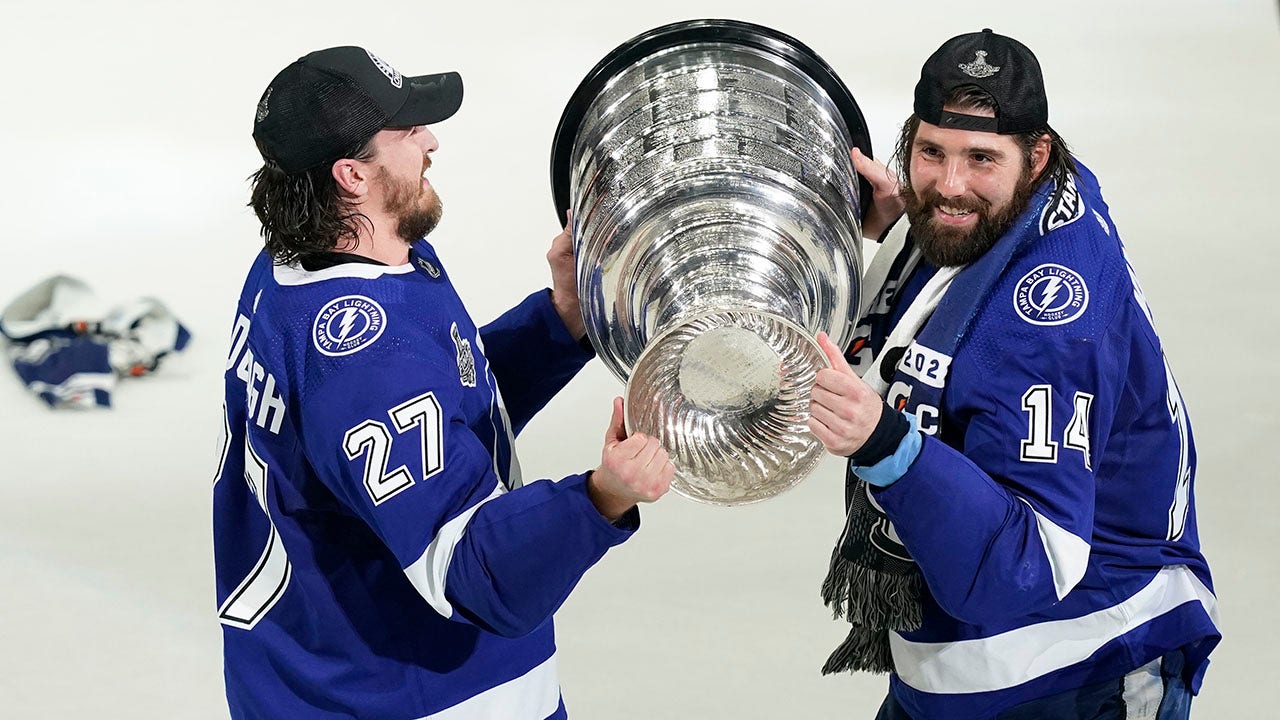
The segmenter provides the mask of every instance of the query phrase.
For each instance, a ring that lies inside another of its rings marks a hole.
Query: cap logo
[[[269,114],[268,102],[274,88],[269,87],[257,106],[256,115],[256,122],[262,122]]]
[[[962,64],[958,66],[963,73],[974,78],[986,78],[994,75],[1000,71],[1001,67],[989,65],[986,61],[987,52],[983,51],[976,51],[976,58],[973,62]]]
[[[371,60],[378,68],[390,81],[392,85],[398,89],[402,88],[403,82],[401,74],[395,69],[387,63],[372,53],[366,50],[366,52]]]

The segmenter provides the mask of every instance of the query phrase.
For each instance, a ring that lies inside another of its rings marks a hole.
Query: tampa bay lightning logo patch
[[[1015,287],[1014,296],[1014,305],[1018,315],[1033,325],[1050,326],[1067,324],[1080,317],[1087,307],[1089,298],[1087,286],[1079,273],[1063,265],[1048,263],[1039,266],[1022,277]]]
[[[335,357],[349,355],[363,349],[377,340],[385,330],[385,313],[382,307],[371,298],[360,295],[349,295],[332,300],[323,307],[315,318],[312,333],[314,344],[318,351],[326,356]]]

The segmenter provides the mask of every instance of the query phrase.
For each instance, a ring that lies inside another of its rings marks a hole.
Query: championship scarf
[[[976,315],[1015,256],[1047,232],[1077,219],[1083,208],[1072,176],[1062,185],[1045,181],[1031,197],[1026,207],[992,249],[970,265],[938,269],[892,327],[893,296],[916,268],[921,254],[912,241],[905,217],[892,228],[863,278],[863,298],[856,338],[850,350],[851,363],[893,408],[920,417],[921,409],[939,418],[950,363]],[[893,672],[888,632],[916,630],[921,622],[922,575],[872,494],[871,486],[856,475],[851,464],[846,469],[845,499],[847,511],[846,525],[832,553],[829,572],[822,586],[822,599],[836,616],[852,623],[850,634],[823,665],[823,675],[843,671]]]

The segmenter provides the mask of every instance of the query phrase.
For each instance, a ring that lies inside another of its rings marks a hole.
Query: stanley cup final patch
[[[451,325],[451,336],[454,342],[457,355],[460,383],[467,387],[476,387],[476,369],[473,351],[470,341],[461,336],[456,323]]]
[[[958,65],[959,69],[967,75],[976,79],[986,78],[995,75],[1001,70],[1001,66],[994,66],[987,63],[985,59],[988,53],[984,51],[977,51],[976,56],[974,61]]]
[[[371,298],[360,295],[349,295],[332,300],[323,307],[314,320],[312,333],[314,345],[320,353],[332,357],[350,355],[370,345],[381,336],[385,328],[385,313],[382,307]]]
[[[1047,263],[1037,267],[1022,277],[1016,285],[1014,293],[1014,305],[1018,315],[1033,325],[1048,326],[1062,325],[1072,322],[1083,314],[1088,304],[1088,290],[1084,280],[1079,273],[1062,265]]]

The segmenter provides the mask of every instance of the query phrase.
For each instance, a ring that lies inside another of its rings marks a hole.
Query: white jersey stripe
[[[1066,530],[1032,508],[1036,519],[1038,533],[1052,571],[1056,594],[1059,600],[1063,599],[1078,583],[1086,571],[1091,547],[1088,542]],[[1030,507],[1030,503],[1024,499],[1018,498]]]
[[[461,540],[470,519],[482,505],[503,493],[505,489],[501,483],[495,483],[495,487],[489,496],[464,511],[444,524],[423,553],[414,563],[404,569],[405,574],[417,590],[437,612],[447,619],[453,616],[453,609],[445,594],[445,584],[454,549]]]
[[[556,659],[554,653],[550,658],[521,676],[476,695],[452,707],[425,717],[419,720],[544,720],[557,710],[560,700],[560,691],[557,678]]]
[[[116,384],[116,376],[111,372],[98,373],[94,372],[79,372],[70,375],[60,384],[52,384],[41,381],[33,381],[28,384],[29,389],[38,394],[48,392],[65,401],[78,394],[89,394],[87,405],[93,405],[92,391],[97,390],[112,391]]]
[[[486,367],[485,380],[493,394],[494,401],[490,409],[490,423],[495,433],[495,448],[499,443],[498,433],[505,434],[510,456],[507,471],[507,487],[511,489],[523,487],[522,473],[516,449],[515,438],[507,409],[500,389],[497,384],[486,354],[485,359]],[[498,465],[498,453],[493,454],[494,471],[502,478],[502,472]],[[482,336],[477,332],[476,341],[483,356],[485,350]],[[498,413],[498,419],[494,419],[494,410]]]
[[[926,693],[947,694],[989,692],[1013,687],[1083,661],[1105,645],[1140,626],[1188,602],[1200,602],[1216,626],[1218,622],[1215,596],[1186,566],[1174,566],[1161,569],[1148,585],[1121,603],[1080,617],[1029,625],[990,637],[943,643],[920,643],[907,640],[896,632],[890,634],[891,650],[900,679],[911,687]]]

